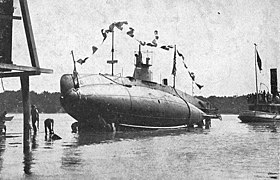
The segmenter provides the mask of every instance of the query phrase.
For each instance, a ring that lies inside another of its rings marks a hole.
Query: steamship
[[[258,122],[280,122],[280,102],[279,93],[277,87],[277,70],[275,67],[274,69],[270,69],[271,81],[271,93],[267,92],[257,93],[251,94],[247,96],[248,108],[248,110],[246,111],[241,112],[238,117],[241,121],[245,123]]]

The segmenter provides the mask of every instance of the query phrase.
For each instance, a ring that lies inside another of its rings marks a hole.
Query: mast
[[[74,73],[78,72],[76,70],[76,62],[74,56],[73,50],[71,50],[72,59],[73,59],[74,68],[73,73]]]
[[[173,68],[172,72],[173,76],[173,88],[175,88],[176,76],[176,44],[174,47],[174,57]]]
[[[112,47],[111,51],[112,55],[112,59],[107,61],[107,63],[112,65],[112,70],[111,71],[113,72],[111,73],[113,77],[114,73],[114,63],[117,63],[118,61],[119,60],[114,60],[114,28],[112,31]]]
[[[112,51],[111,49],[112,55],[112,77],[114,75],[113,70],[114,62],[113,64],[114,56],[114,30],[112,30]]]
[[[255,48],[255,72],[256,86],[256,101],[257,105],[259,101],[258,94],[258,87],[257,72],[257,51],[256,46],[257,46],[254,42]]]
[[[71,52],[73,60],[74,65],[73,76],[74,88],[79,88],[78,71],[77,73],[76,66],[76,62],[74,56],[73,49]]]
[[[192,79],[192,96],[194,96],[194,81]]]

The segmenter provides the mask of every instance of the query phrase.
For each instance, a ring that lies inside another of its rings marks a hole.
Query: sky
[[[133,75],[135,59],[134,52],[138,50],[138,43],[134,38],[149,42],[154,39],[154,31],[158,30],[159,38],[158,43],[176,45],[177,49],[184,55],[188,70],[184,68],[181,58],[177,57],[177,68],[176,87],[181,90],[190,94],[192,93],[192,82],[187,70],[195,73],[196,82],[204,86],[200,91],[195,85],[193,89],[194,95],[211,96],[237,96],[255,92],[255,42],[257,45],[257,49],[262,61],[262,72],[258,71],[258,79],[259,89],[264,90],[270,89],[270,68],[278,68],[278,87],[280,76],[280,0],[234,0],[230,1],[218,0],[109,0],[97,0],[93,1],[83,0],[33,0],[28,2],[29,10],[40,67],[49,69],[53,69],[54,73],[30,77],[30,90],[40,93],[44,91],[53,92],[60,92],[60,87],[59,83],[61,75],[73,72],[73,65],[71,50],[73,50],[75,59],[89,57],[85,64],[81,65],[77,64],[77,69],[79,74],[102,73],[111,73],[111,66],[105,62],[111,59],[111,35],[102,43],[103,38],[100,29],[107,29],[112,22],[127,21],[123,31],[115,29],[115,58],[118,62],[114,67],[114,72],[129,76]],[[162,49],[144,46],[143,51],[152,51],[152,63],[153,81],[160,82],[162,78],[167,78],[171,86],[172,82],[173,50],[167,51]],[[13,29],[13,49],[12,60],[14,64],[31,66],[24,29],[22,21],[14,20]],[[20,90],[20,78],[3,78],[4,90]],[[135,28],[135,38],[128,37],[125,32],[125,28]],[[21,15],[19,3],[15,0],[14,4],[15,10],[14,15]],[[96,53],[92,54],[92,46],[98,47]]]

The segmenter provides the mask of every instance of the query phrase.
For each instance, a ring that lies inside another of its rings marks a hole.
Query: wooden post
[[[22,75],[21,77],[20,75],[21,85],[22,94],[23,108],[23,117],[24,121],[23,130],[23,141],[24,153],[29,152],[30,150],[30,106],[29,89],[29,76],[27,75]]]

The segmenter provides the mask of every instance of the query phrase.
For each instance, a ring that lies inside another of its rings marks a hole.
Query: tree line
[[[60,104],[60,93],[56,92],[54,93],[50,93],[46,91],[39,93],[39,94],[31,90],[30,95],[30,104],[33,104],[37,106],[39,112],[42,113],[57,113],[64,112],[64,111]],[[1,112],[5,110],[9,113],[21,113],[23,112],[22,103],[22,94],[21,90],[17,91],[6,91],[2,93],[0,93],[0,110]]]
[[[246,95],[241,96],[223,97],[210,96],[206,98],[201,96],[197,97],[202,100],[210,102],[214,107],[218,108],[218,112],[222,114],[237,114],[244,110],[248,110],[247,105]],[[45,91],[41,93],[37,93],[31,90],[30,95],[30,103],[36,105],[40,113],[63,113],[65,112],[60,103],[60,93],[56,92],[52,93]],[[22,105],[22,95],[21,90],[17,91],[6,91],[0,94],[0,110],[1,112],[5,110],[10,113],[22,113],[23,110]]]
[[[211,104],[212,105],[217,108],[219,113],[222,114],[239,114],[241,111],[248,110],[247,101],[247,95],[242,95],[244,96],[233,96],[227,97],[225,96],[221,97],[211,96],[207,98],[200,96],[196,98],[198,98],[202,100],[210,102]]]

